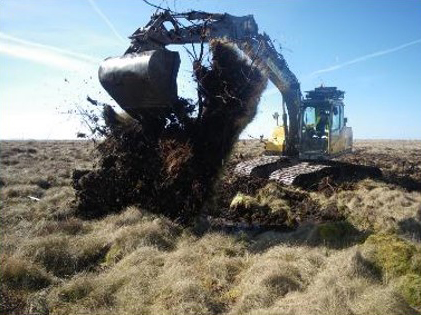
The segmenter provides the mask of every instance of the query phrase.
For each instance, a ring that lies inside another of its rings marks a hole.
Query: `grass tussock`
[[[27,290],[39,290],[48,286],[53,282],[53,278],[43,269],[35,264],[21,258],[16,257],[12,256],[13,257],[4,257],[1,259],[0,272],[0,276],[1,282],[9,287],[14,289]]]
[[[322,195],[313,194],[313,198],[317,199],[325,208],[333,204],[343,212],[351,223],[358,228],[366,230],[390,232],[396,232],[400,230],[399,224],[406,219],[411,218],[416,218],[417,214],[420,210],[421,200],[421,194],[417,192],[408,192],[389,185],[371,180],[363,180],[357,184],[356,189],[340,191],[328,198]]]
[[[26,198],[29,196],[33,197],[40,198],[43,196],[44,192],[45,191],[38,186],[36,185],[28,185],[18,184],[20,185],[15,185],[2,189],[2,194],[1,194],[3,199],[12,198]]]
[[[74,274],[80,271],[96,267],[104,256],[108,247],[108,243],[106,239],[98,238],[93,238],[88,236],[71,238],[70,236],[57,234],[35,238],[25,243],[21,251],[21,255],[40,264],[57,276],[62,277],[66,277]]]
[[[384,271],[386,279],[401,276],[411,272],[416,272],[421,274],[421,267],[419,263],[421,259],[421,247],[417,246],[397,237],[398,236],[392,235],[377,234],[375,235],[371,235],[366,241],[364,245],[368,255],[371,255],[374,262]]]
[[[145,222],[140,225],[135,225],[122,228],[116,233],[113,243],[106,255],[105,259],[105,263],[109,265],[114,263],[133,251],[142,246],[148,246],[155,247],[161,250],[170,250],[174,249],[177,236],[181,233],[181,229],[167,222],[163,219],[156,219],[149,222]]]
[[[410,273],[403,276],[401,280],[398,287],[400,292],[407,302],[420,310],[421,306],[421,274]]]

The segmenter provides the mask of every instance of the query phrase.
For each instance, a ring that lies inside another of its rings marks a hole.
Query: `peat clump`
[[[195,72],[202,96],[200,102],[199,116],[192,117],[194,106],[186,100],[180,99],[166,112],[155,116],[150,112],[140,114],[141,119],[137,120],[116,114],[111,107],[105,105],[104,114],[106,137],[97,147],[100,157],[97,168],[90,171],[75,171],[73,177],[73,186],[76,192],[76,212],[82,217],[93,218],[113,212],[117,212],[130,205],[137,205],[153,212],[162,214],[187,224],[198,215],[204,203],[211,193],[220,171],[240,133],[255,115],[261,94],[266,86],[267,78],[258,67],[239,55],[235,46],[221,40],[216,40],[209,43],[213,58],[210,68],[195,64]]]

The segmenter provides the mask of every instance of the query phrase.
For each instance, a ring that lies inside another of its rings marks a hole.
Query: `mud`
[[[248,208],[242,207],[238,207],[234,209],[230,208],[230,204],[235,196],[239,193],[254,197],[271,182],[267,179],[252,176],[250,177],[238,177],[229,172],[221,181],[216,188],[215,194],[216,204],[213,211],[209,213],[213,218],[222,218],[230,222],[243,223],[250,225],[273,229],[285,230],[294,229],[304,223],[317,223],[344,220],[344,215],[334,205],[327,207],[321,207],[316,201],[311,198],[309,192],[285,186],[279,183],[271,183],[276,186],[277,195],[282,195],[282,199],[286,201],[288,212],[282,211],[274,212],[267,206],[255,206]]]
[[[382,179],[384,182],[398,186],[408,191],[421,191],[421,170],[419,160],[421,157],[421,153],[419,149],[406,150],[398,148],[394,148],[386,146],[383,150],[383,153],[377,152],[371,152],[371,146],[365,145],[350,154],[344,155],[337,160],[363,166],[375,166],[382,170],[383,175]],[[401,141],[404,145],[406,141]]]
[[[320,163],[325,164],[329,167],[311,173],[299,175],[294,181],[293,184],[304,189],[314,191],[323,191],[326,195],[330,195],[337,190],[342,189],[352,189],[352,185],[358,181],[367,178],[376,179],[380,179],[383,175],[379,167],[373,166],[360,165],[336,161],[328,161],[324,162],[312,162],[315,163]]]

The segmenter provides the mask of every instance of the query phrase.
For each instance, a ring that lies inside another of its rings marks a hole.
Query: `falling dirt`
[[[143,115],[142,122],[128,118],[124,119],[113,111],[111,107],[105,107],[104,111],[107,133],[107,138],[98,145],[100,156],[98,167],[91,171],[74,171],[73,183],[76,193],[76,209],[79,216],[92,218],[119,211],[127,206],[135,204],[154,212],[160,213],[184,223],[191,222],[199,213],[204,203],[212,192],[221,169],[240,133],[255,115],[260,96],[266,86],[267,79],[260,70],[238,55],[235,46],[220,40],[211,42],[210,47],[213,57],[212,66],[208,69],[203,67],[199,78],[203,92],[203,115],[197,119],[190,116],[192,105],[181,98],[166,115],[168,126],[150,116]]]

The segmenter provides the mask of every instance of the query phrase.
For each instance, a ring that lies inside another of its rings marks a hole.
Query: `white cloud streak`
[[[64,49],[38,43],[21,39],[4,33],[0,32],[0,54],[8,55],[12,57],[32,61],[41,64],[61,69],[70,70],[82,71],[89,67],[98,66],[101,60],[95,58],[84,54],[77,53]]]
[[[118,39],[120,41],[123,43],[126,43],[127,41],[124,37],[120,35],[120,34],[117,30],[113,24],[97,5],[94,0],[88,0],[89,3],[93,9],[107,25],[113,33]]]
[[[414,45],[419,44],[421,43],[421,39],[417,39],[417,40],[412,41],[392,48],[384,50],[379,51],[359,57],[349,61],[333,66],[323,69],[318,70],[311,73],[307,76],[309,77],[337,70],[350,65],[366,61],[370,59],[389,54],[393,53]]]

